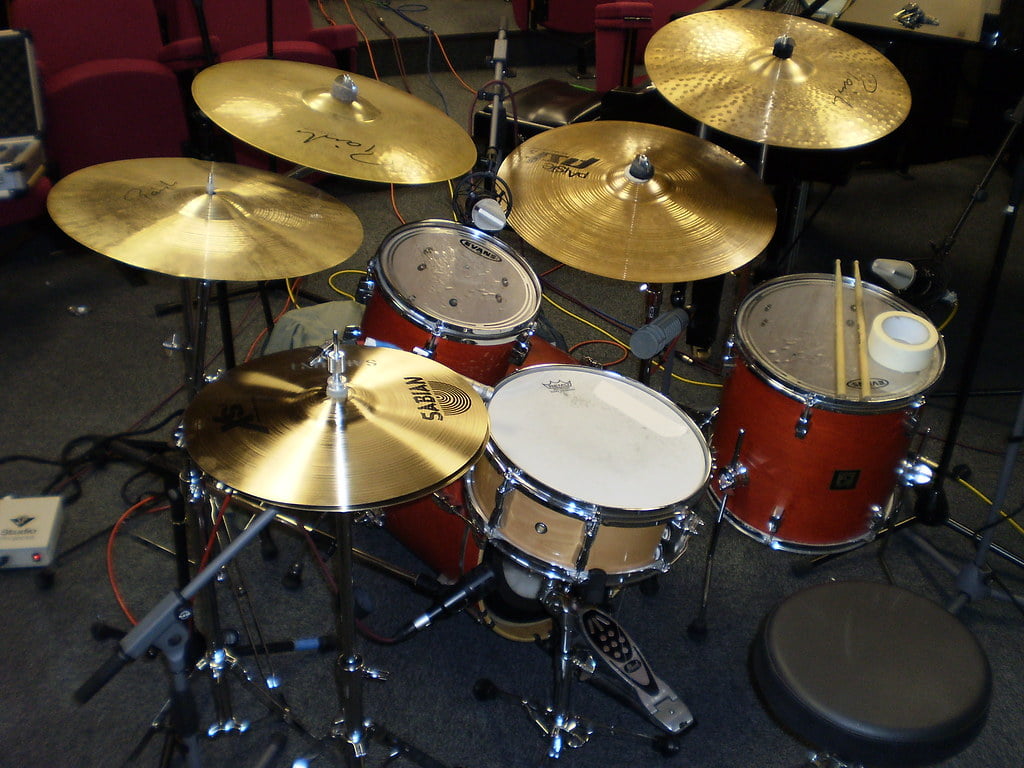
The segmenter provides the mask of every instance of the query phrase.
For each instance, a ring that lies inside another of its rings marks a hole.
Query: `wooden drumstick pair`
[[[858,369],[861,397],[865,399],[870,396],[870,381],[868,365],[867,338],[863,288],[858,261],[854,261],[854,301],[857,327],[858,349]],[[840,259],[835,261],[835,330],[836,360],[836,383],[837,395],[846,396],[846,380],[844,317],[843,281]]]

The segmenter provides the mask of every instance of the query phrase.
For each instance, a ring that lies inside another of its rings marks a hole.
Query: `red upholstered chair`
[[[45,144],[52,174],[63,175],[90,165],[115,160],[156,156],[180,156],[189,134],[178,79],[171,66],[184,69],[195,64],[195,46],[187,42],[164,48],[152,0],[14,0],[9,5],[11,27],[26,30],[32,35],[42,80],[46,120]]]
[[[346,24],[314,28],[309,0],[272,0],[273,58],[337,67],[351,71],[355,69],[358,38],[356,27]],[[213,38],[215,53],[219,61],[261,58],[267,58],[267,14],[268,0],[201,0],[200,5],[209,35]],[[163,0],[167,11],[167,31],[169,39],[176,40],[192,38],[201,34],[195,0]]]
[[[640,2],[635,1],[603,3],[595,7],[595,31],[596,77],[595,88],[600,93],[604,93],[616,87],[633,85],[634,67],[641,57],[652,28],[653,4],[649,2]]]

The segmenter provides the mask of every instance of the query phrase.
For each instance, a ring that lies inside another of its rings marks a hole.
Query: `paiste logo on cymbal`
[[[446,416],[456,416],[469,411],[472,406],[472,399],[465,391],[447,383],[434,380],[429,380],[414,376],[406,376],[404,379],[422,419],[432,421],[443,421]]]
[[[599,158],[593,157],[583,160],[564,152],[555,152],[544,150],[527,150],[524,154],[523,163],[542,163],[543,169],[554,174],[563,174],[569,177],[585,178],[589,177],[589,171],[583,170],[599,162]]]

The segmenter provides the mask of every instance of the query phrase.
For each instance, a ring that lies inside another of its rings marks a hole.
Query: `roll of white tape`
[[[905,373],[921,372],[931,364],[933,352],[940,338],[933,324],[921,316],[907,312],[897,311],[882,312],[874,318],[868,337],[868,352],[875,362],[889,369]]]

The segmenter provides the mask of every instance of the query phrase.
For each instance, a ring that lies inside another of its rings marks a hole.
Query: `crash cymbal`
[[[905,120],[912,102],[909,87],[900,72],[876,49],[844,32],[818,22],[786,14],[746,9],[727,9],[695,13],[676,20],[656,31],[646,49],[644,65],[657,90],[672,104],[705,125],[734,136],[774,146],[805,149],[833,149],[859,146],[886,136]]]
[[[336,379],[344,384],[335,389],[330,360],[310,364],[321,350],[311,347],[275,353],[235,367],[218,380],[202,388],[185,413],[185,443],[189,453],[204,473],[242,493],[273,504],[306,509],[357,510],[397,503],[424,495],[455,480],[482,453],[489,429],[486,407],[465,378],[435,361],[393,348],[340,345],[344,359]]]
[[[110,162],[81,169],[58,181],[48,196],[48,211],[57,225],[71,237],[99,253],[139,268],[181,277],[211,280],[259,281],[301,276],[332,267],[352,255],[362,242],[363,228],[354,213],[338,200],[302,182],[244,166],[182,158],[145,158]]]
[[[508,182],[514,201],[508,223],[532,246],[563,263],[596,275],[640,282],[680,282],[720,275],[746,264],[766,247],[775,229],[775,206],[769,191],[748,166],[733,155],[710,142],[682,132],[656,125],[618,121],[598,121],[572,124],[538,134],[517,147],[503,162],[498,174]]]
[[[463,175],[478,159],[474,143],[465,130],[435,107],[405,92],[375,80],[318,65],[280,60],[248,60],[219,63],[202,71],[193,82],[192,93],[200,109],[229,134],[265,152],[297,164],[331,174],[368,181],[407,184],[435,183]],[[337,81],[347,75],[350,79],[347,85]]]

